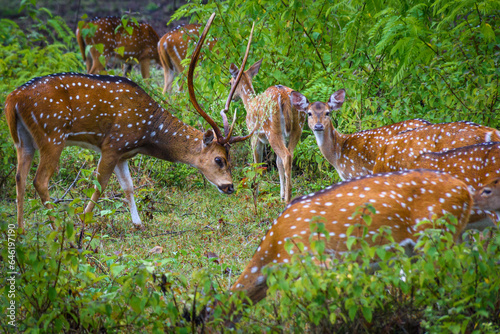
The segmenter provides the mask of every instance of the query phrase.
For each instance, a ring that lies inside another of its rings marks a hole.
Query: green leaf
[[[115,277],[119,275],[126,267],[127,266],[123,265],[111,264],[110,269],[110,274]]]

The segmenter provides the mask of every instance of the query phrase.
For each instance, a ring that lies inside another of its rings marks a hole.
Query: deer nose
[[[219,189],[223,192],[227,194],[232,194],[234,192],[234,188],[233,184],[227,184],[229,185],[225,185],[219,186]]]
[[[324,131],[324,126],[321,124],[316,124],[314,127],[314,131]]]

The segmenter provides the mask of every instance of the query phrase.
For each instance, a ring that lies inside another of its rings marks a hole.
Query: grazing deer
[[[127,160],[140,153],[170,161],[188,164],[199,169],[209,181],[223,193],[230,194],[234,192],[229,157],[230,144],[245,140],[251,136],[232,137],[233,126],[229,127],[224,117],[224,136],[214,121],[199,106],[194,95],[193,74],[203,41],[215,14],[209,20],[193,55],[188,74],[188,87],[192,104],[213,129],[204,133],[182,122],[163,108],[135,83],[128,79],[121,77],[64,73],[35,78],[16,89],[6,99],[5,112],[9,129],[17,150],[18,164],[16,178],[18,225],[23,228],[23,208],[26,180],[36,150],[40,150],[40,160],[34,181],[35,188],[44,204],[50,200],[48,188],[49,179],[54,173],[64,146],[73,145],[94,149],[102,154],[97,169],[97,177],[99,184],[84,212],[90,212],[106,186],[111,175],[114,170],[128,200],[133,222],[138,227],[141,223],[134,200],[132,179],[129,172]],[[247,60],[253,29],[243,62]],[[226,102],[228,107],[234,91],[234,87]]]
[[[180,62],[185,59],[190,41],[199,36],[200,24],[188,24],[179,26],[161,37],[157,47],[160,61],[164,72],[164,85],[163,94],[172,89],[172,83],[176,75],[183,72],[184,68]],[[209,49],[211,50],[217,39],[212,39],[207,42]]]
[[[296,91],[292,92],[290,97],[293,105],[299,110],[305,112],[308,116],[308,123],[309,127],[313,132],[320,150],[324,156],[334,167],[337,171],[341,179],[344,180],[363,175],[372,174],[373,167],[377,156],[380,149],[387,140],[398,133],[407,130],[428,125],[432,123],[422,119],[418,119],[408,120],[374,129],[362,131],[352,134],[342,134],[337,131],[332,124],[331,115],[332,112],[341,108],[345,100],[345,90],[341,89],[331,95],[327,103],[319,102],[310,103],[305,96]]]
[[[129,72],[136,58],[140,65],[142,77],[146,79],[150,77],[150,64],[152,60],[160,64],[157,48],[159,37],[155,30],[149,24],[141,22],[137,24],[133,22],[129,22],[125,28],[120,17],[109,16],[102,18],[96,18],[76,29],[76,36],[83,59],[86,63],[87,73],[94,74],[99,74],[105,70],[105,66],[114,58],[126,63],[125,74]],[[103,44],[103,50],[102,54],[105,59],[105,65],[103,65],[99,59],[101,54],[94,45]],[[92,30],[94,26],[96,30],[93,36],[84,34],[82,30]],[[88,58],[85,51],[87,45],[93,45],[90,49]],[[119,52],[120,48],[123,48],[123,53]],[[130,34],[128,28],[133,28]]]
[[[246,121],[248,129],[258,128],[251,139],[254,162],[258,163],[262,162],[264,145],[269,144],[276,154],[276,159],[280,180],[280,190],[281,198],[287,203],[291,200],[292,188],[291,184],[292,178],[292,170],[293,152],[300,138],[305,120],[305,114],[297,111],[291,104],[289,95],[293,90],[282,85],[272,86],[256,97],[252,83],[252,79],[259,71],[262,60],[259,60],[243,73],[242,78],[235,92],[235,98],[241,98],[247,112]],[[232,85],[239,72],[238,68],[232,63],[229,70],[233,77],[231,81]]]
[[[445,172],[462,181],[467,184],[476,195],[474,198],[475,206],[470,217],[468,228],[475,228],[482,229],[493,224],[490,219],[492,213],[483,211],[500,210],[500,208],[496,209],[488,209],[488,202],[498,200],[496,196],[494,183],[487,186],[492,178],[496,178],[500,177],[500,142],[487,142],[438,152],[428,152],[418,155],[411,163],[405,164],[404,170],[413,169],[419,169],[423,168]],[[374,172],[387,172],[393,170],[388,165],[382,164],[378,164],[375,168]],[[481,203],[476,203],[477,199]]]
[[[400,133],[393,137],[381,148],[373,169],[374,173],[385,171],[397,171],[415,168],[414,165],[416,159],[423,153],[446,151],[461,147],[488,142],[500,141],[500,131],[489,127],[482,126],[472,122],[462,121],[458,122],[454,122],[433,124]]]
[[[455,241],[459,240],[459,235],[467,222],[472,204],[472,196],[465,183],[445,173],[426,170],[409,171],[383,174],[367,175],[336,184],[318,192],[294,199],[276,220],[263,238],[255,253],[242,273],[231,288],[232,291],[244,291],[254,304],[264,298],[267,290],[266,279],[262,271],[265,266],[290,262],[293,253],[299,251],[294,247],[289,254],[285,249],[285,242],[290,239],[304,244],[304,250],[309,252],[310,221],[323,222],[329,235],[328,241],[323,234],[317,237],[325,240],[327,252],[335,254],[348,251],[347,242],[347,229],[352,225],[359,224],[367,228],[366,242],[372,245],[388,242],[380,238],[373,241],[373,235],[378,233],[380,227],[387,226],[391,229],[391,234],[395,242],[409,249],[418,239],[418,233],[428,228],[436,228],[431,224],[418,224],[424,220],[430,220],[450,214],[457,218],[458,224],[454,232]],[[367,203],[371,204],[376,211],[369,226],[364,225],[362,217],[353,217],[353,212]],[[356,228],[352,235],[357,235]],[[353,249],[360,245],[354,244]]]

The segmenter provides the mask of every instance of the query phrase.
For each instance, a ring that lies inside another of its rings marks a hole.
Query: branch
[[[64,200],[64,198],[77,181],[78,180],[82,170],[86,163],[87,162],[84,162],[77,174],[77,175],[74,180],[71,184],[66,190],[62,197],[58,199],[56,199],[55,198],[54,203],[57,203],[56,204]]]
[[[306,29],[304,25],[297,19],[296,20],[302,27],[304,32],[309,39],[314,48],[321,63],[325,71],[327,71],[327,69],[322,58],[320,53],[317,48],[314,42],[309,34]]]

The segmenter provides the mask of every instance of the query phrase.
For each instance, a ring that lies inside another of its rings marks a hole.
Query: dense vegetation
[[[28,187],[25,215],[30,230],[16,239],[17,295],[17,324],[23,332],[132,332],[189,332],[205,328],[194,315],[214,300],[221,301],[208,325],[222,329],[230,302],[243,311],[235,330],[242,332],[411,332],[494,333],[500,331],[500,235],[470,236],[474,242],[453,245],[448,234],[422,238],[422,256],[412,261],[402,254],[388,256],[383,248],[367,248],[336,261],[333,269],[315,266],[309,259],[269,270],[270,297],[252,309],[244,308],[238,295],[230,296],[227,291],[249,259],[268,225],[282,209],[276,171],[252,165],[248,144],[233,147],[234,181],[239,190],[232,197],[219,195],[194,169],[140,156],[131,161],[139,208],[147,230],[134,232],[117,183],[114,179],[94,214],[83,251],[71,248],[84,203],[91,195],[97,154],[75,147],[64,150],[59,170],[52,180],[51,195],[62,200],[53,213],[60,231],[51,231],[47,225],[47,210],[41,206],[32,186]],[[265,59],[254,84],[257,93],[276,83],[294,88],[313,100],[326,101],[331,93],[342,87],[347,90],[347,103],[332,119],[341,132],[350,133],[420,116],[434,122],[469,120],[500,129],[499,107],[500,49],[499,21],[500,7],[498,0],[332,1],[254,0],[200,1],[189,2],[175,13],[174,18],[188,17],[204,23],[212,12],[218,13],[210,34],[220,39],[211,53],[206,52],[196,78],[197,93],[206,110],[221,124],[219,113],[227,96],[230,62],[240,64],[252,22],[257,25],[249,63]],[[3,114],[4,99],[12,90],[34,77],[64,71],[84,72],[84,65],[77,48],[74,33],[63,20],[32,1],[22,0],[21,9],[29,28],[23,30],[14,20],[0,19],[0,199],[2,242],[6,244],[8,225],[15,223],[15,173],[16,155]],[[339,181],[334,169],[323,159],[310,132],[306,127],[294,160],[294,195],[301,195]],[[185,92],[162,97],[163,76],[159,68],[145,81],[136,70],[131,78],[179,118],[194,126],[207,125],[193,110]],[[368,259],[389,260],[376,275],[367,275]],[[237,133],[246,133],[242,104],[232,103],[239,111]],[[9,286],[2,276],[0,303],[5,311]],[[2,247],[2,275],[7,272],[8,247]],[[260,194],[252,192],[251,181],[259,182]],[[9,333],[7,322],[2,322],[2,329]]]

